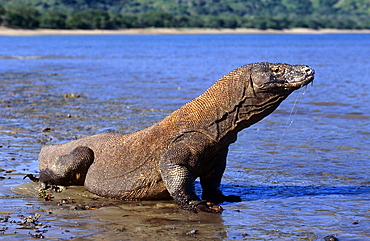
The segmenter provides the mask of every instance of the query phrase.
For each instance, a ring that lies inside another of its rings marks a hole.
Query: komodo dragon
[[[167,199],[172,197],[181,208],[194,211],[220,212],[224,209],[217,204],[226,201],[241,201],[240,197],[232,195],[228,196],[223,195],[219,187],[226,164],[226,159],[229,145],[236,141],[238,132],[259,121],[274,111],[278,106],[289,94],[312,81],[314,77],[314,70],[306,65],[291,65],[279,63],[267,63],[263,62],[245,65],[230,72],[219,80],[202,94],[154,125],[140,131],[130,134],[112,133],[103,133],[68,142],[64,144],[43,146],[39,156],[40,182],[49,185],[84,185],[87,190],[103,197],[128,200]],[[195,194],[194,180],[199,177],[202,188],[202,200]]]

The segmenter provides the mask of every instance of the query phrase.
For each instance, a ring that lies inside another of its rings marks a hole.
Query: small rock
[[[30,234],[32,238],[39,239],[43,239],[46,238],[42,235],[44,234],[38,233],[33,233],[35,234],[28,233]]]
[[[197,230],[192,230],[188,232],[186,232],[186,235],[190,235],[193,236],[199,231]]]
[[[45,128],[41,131],[46,132],[50,132],[52,129],[48,127],[46,128]]]
[[[339,241],[336,237],[332,235],[327,235],[329,236],[324,237],[324,241]]]
[[[58,205],[60,206],[64,204],[69,204],[70,203],[68,199],[61,199],[60,201],[59,199]]]
[[[80,95],[72,93],[67,93],[69,94],[64,94],[64,98],[79,98],[80,96]]]
[[[123,232],[127,230],[123,227],[120,227],[116,229],[116,231],[121,232]]]

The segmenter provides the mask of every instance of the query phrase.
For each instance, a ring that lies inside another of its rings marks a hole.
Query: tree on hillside
[[[39,20],[40,14],[35,8],[27,6],[17,6],[6,10],[4,19],[5,25],[10,27],[14,27],[31,28],[29,29],[37,28],[39,25]]]
[[[173,16],[167,13],[163,12],[148,12],[141,15],[139,21],[141,25],[141,27],[175,27],[174,25],[175,21]]]
[[[114,26],[116,26],[122,28],[135,28],[139,27],[138,18],[136,15],[131,14],[127,14],[121,15],[122,14],[117,14],[113,16],[114,22]]]
[[[98,10],[90,9],[92,10],[88,10],[72,14],[70,18],[67,21],[67,26],[74,29],[111,29],[114,27],[109,14],[108,12],[102,10]]]
[[[1,6],[0,7],[0,26],[2,24],[5,13],[5,9]]]
[[[312,7],[312,2],[308,0],[282,0],[282,3],[286,8],[288,12],[288,13],[293,14],[302,15],[306,15],[311,14],[313,10]]]
[[[334,6],[336,8],[340,9],[340,12],[346,13],[355,12],[362,14],[369,14],[370,12],[370,0],[364,0],[360,1],[356,0],[340,0],[342,1],[338,1]]]
[[[337,0],[315,0],[317,1],[313,1],[312,3],[314,10],[314,14],[320,15],[325,14],[335,14],[337,9],[333,7],[339,1]]]
[[[66,22],[67,18],[67,15],[58,11],[52,10],[50,10],[43,14],[40,19],[40,27],[42,28],[59,29],[63,29],[67,28]]]

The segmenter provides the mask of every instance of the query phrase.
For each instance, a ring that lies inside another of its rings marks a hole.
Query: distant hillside
[[[21,20],[22,16],[34,19],[33,25],[27,27],[67,28],[121,28],[144,27],[190,27],[235,28],[240,27],[265,29],[270,28],[276,29],[302,27],[311,28],[370,29],[370,0],[232,0],[124,0],[4,0],[0,0],[0,15],[2,24],[6,26],[15,26],[26,27],[28,20]]]

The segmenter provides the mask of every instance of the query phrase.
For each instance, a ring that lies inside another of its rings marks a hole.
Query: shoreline
[[[95,29],[91,30],[69,29],[20,29],[0,27],[0,36],[27,36],[50,35],[170,35],[213,34],[370,34],[370,30],[350,30],[328,29],[322,29],[318,30],[301,28],[278,30],[270,29],[265,30],[240,28],[234,29],[214,29],[192,28],[156,28],[134,29],[123,29],[111,30]]]

